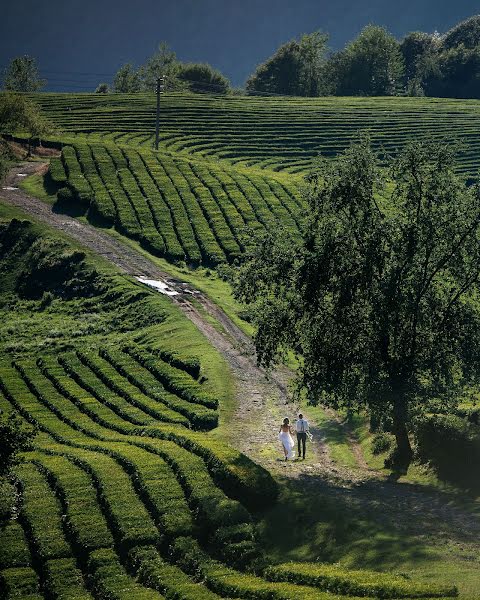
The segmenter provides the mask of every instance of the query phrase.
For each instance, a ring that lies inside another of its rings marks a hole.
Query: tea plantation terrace
[[[318,565],[306,575],[299,564],[265,570],[264,577],[249,572],[248,567],[262,565],[249,510],[273,501],[275,489],[267,475],[233,450],[216,441],[205,442],[201,435],[175,423],[174,408],[169,414],[164,385],[198,401],[191,403],[203,406],[209,399],[196,396],[194,383],[189,393],[180,375],[175,382],[159,370],[154,373],[147,354],[128,348],[121,353],[100,352],[99,356],[79,352],[61,358],[0,362],[0,409],[7,412],[13,409],[39,428],[34,450],[25,455],[26,461],[16,469],[22,490],[19,520],[12,520],[0,533],[0,576],[7,598],[73,597],[78,598],[149,598],[174,597],[188,600],[225,598],[338,600],[345,597],[424,598],[455,596],[455,589],[426,584],[417,584],[397,576],[349,571]],[[159,402],[155,419],[153,401]]]
[[[375,147],[393,153],[409,140],[427,136],[461,140],[465,146],[459,153],[459,169],[465,176],[474,177],[480,165],[480,142],[478,136],[480,121],[480,103],[475,100],[397,97],[373,98],[347,97],[302,98],[282,97],[222,97],[169,93],[161,97],[161,147],[169,151],[224,160],[235,164],[252,165],[277,171],[305,172],[318,153],[331,158],[346,148],[360,130],[369,131]],[[33,96],[51,120],[60,127],[67,137],[73,134],[86,135],[92,141],[113,141],[124,144],[152,146],[155,127],[155,96],[151,94],[64,94],[42,93]]]
[[[242,254],[251,238],[252,232],[265,230],[279,222],[294,231],[298,229],[302,205],[298,182],[289,176],[251,169],[240,169],[214,162],[193,160],[126,146],[77,143],[63,148],[61,159],[51,159],[50,176],[58,189],[59,208],[80,213],[88,212],[90,218],[108,225],[114,225],[122,233],[141,242],[150,252],[173,261],[185,261],[194,265],[213,265],[223,262],[232,262]]]

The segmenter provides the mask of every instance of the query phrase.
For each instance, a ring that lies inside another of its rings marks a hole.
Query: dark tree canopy
[[[400,44],[400,50],[404,61],[405,69],[405,77],[407,81],[416,77],[419,63],[426,54],[435,50],[437,43],[437,39],[432,35],[422,32],[412,32],[405,36],[405,37]]]
[[[420,65],[423,72],[423,86],[426,92],[430,96],[461,98],[480,98],[480,46],[470,49],[462,45],[439,52],[434,57],[427,57],[428,62]]]
[[[335,94],[340,95],[385,96],[394,95],[399,92],[403,83],[404,71],[403,59],[398,42],[382,27],[370,25],[362,30],[358,37],[354,40],[342,51],[333,56],[330,65],[330,76],[334,82]]]
[[[161,42],[156,52],[148,59],[144,65],[140,67],[138,72],[141,82],[141,89],[144,91],[155,91],[158,79],[163,77],[165,82],[165,90],[177,90],[179,86],[177,77],[180,67],[180,63],[177,58],[175,53],[166,42]]]
[[[230,92],[230,83],[224,75],[207,63],[183,63],[178,60],[175,53],[166,42],[161,42],[156,52],[143,65],[136,69],[129,63],[122,66],[114,77],[113,91],[123,93],[152,92],[156,90],[158,78],[163,80],[163,90],[168,91],[176,91],[187,90],[200,93],[226,94]]]
[[[318,96],[326,94],[325,73],[326,55],[328,36],[319,32],[315,32],[311,34],[305,34],[298,40],[292,40],[282,45],[272,56],[259,66],[246,82],[246,92],[269,93],[274,94],[304,96]]]
[[[142,88],[142,84],[138,73],[130,63],[127,63],[120,68],[114,77],[113,86],[113,91],[117,93],[138,93]]]
[[[462,45],[466,48],[472,49],[478,47],[480,44],[480,15],[475,15],[461,22],[455,26],[444,35],[442,39],[442,46],[446,49],[453,48]]]
[[[336,162],[323,162],[318,173],[311,176],[306,198],[309,206],[298,238],[279,226],[266,235],[241,269],[236,288],[237,297],[252,306],[257,354],[260,365],[271,366],[289,349],[299,354],[298,384],[311,402],[358,409],[364,406],[383,420],[384,426],[394,433],[398,444],[391,465],[404,472],[413,457],[408,432],[413,419],[428,410],[430,400],[450,402],[464,385],[478,381],[480,319],[477,286],[480,275],[480,195],[478,187],[468,189],[453,173],[453,151],[445,144],[412,142],[391,167],[391,182],[387,188],[367,139],[347,150]]]
[[[107,83],[100,83],[95,90],[95,94],[96,93],[106,94],[110,92],[110,89]]]

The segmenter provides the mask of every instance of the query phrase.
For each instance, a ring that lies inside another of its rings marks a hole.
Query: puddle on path
[[[162,280],[156,280],[150,279],[143,277],[135,277],[138,281],[158,291],[163,294],[170,296],[174,296],[180,293],[173,289],[164,281]]]

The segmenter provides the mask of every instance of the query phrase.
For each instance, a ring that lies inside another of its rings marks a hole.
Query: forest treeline
[[[207,63],[187,63],[180,61],[166,43],[162,42],[156,52],[139,68],[128,62],[118,70],[111,83],[99,83],[96,92],[138,93],[155,90],[157,80],[162,77],[164,90],[219,94],[279,95],[313,97],[324,96],[394,96],[398,95],[467,98],[480,98],[480,15],[476,15],[458,24],[444,34],[415,31],[408,33],[400,42],[383,27],[375,25],[367,25],[358,36],[337,52],[329,51],[329,34],[318,31],[300,36],[283,44],[250,75],[242,89],[234,89],[225,75]],[[17,57],[12,60],[4,75],[3,89],[29,92],[38,90],[46,84],[39,76],[35,61],[29,57]]]
[[[338,52],[328,53],[328,35],[320,32],[304,35],[298,39],[289,41],[279,47],[273,55],[257,67],[246,83],[246,93],[279,94],[301,96],[388,96],[401,95],[470,98],[480,98],[480,14],[460,23],[443,35],[436,32],[432,34],[417,31],[408,33],[400,42],[384,28],[376,25],[367,25],[357,37]]]

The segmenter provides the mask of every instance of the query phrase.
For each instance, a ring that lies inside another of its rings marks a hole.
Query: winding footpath
[[[368,469],[357,443],[352,437],[350,444],[358,464],[357,468],[349,469],[332,461],[321,428],[313,424],[314,443],[309,445],[310,457],[306,462],[283,462],[272,450],[278,448],[277,435],[280,419],[286,415],[294,416],[298,408],[290,401],[287,388],[288,372],[279,370],[267,377],[265,372],[256,365],[254,349],[251,340],[234,324],[222,310],[199,291],[164,272],[149,258],[113,237],[107,231],[55,212],[51,206],[19,189],[18,184],[26,176],[46,168],[46,163],[22,163],[11,170],[5,185],[0,191],[0,201],[16,207],[34,218],[65,234],[110,262],[127,275],[160,281],[172,292],[171,299],[197,327],[228,362],[236,382],[236,410],[229,426],[230,442],[248,456],[271,471],[275,475],[303,486],[308,493],[321,494],[381,525],[403,534],[414,535],[441,543],[446,538],[480,556],[480,519],[471,510],[461,508],[446,494],[410,485],[387,481],[381,473]],[[221,328],[212,325],[211,318],[220,324]]]

